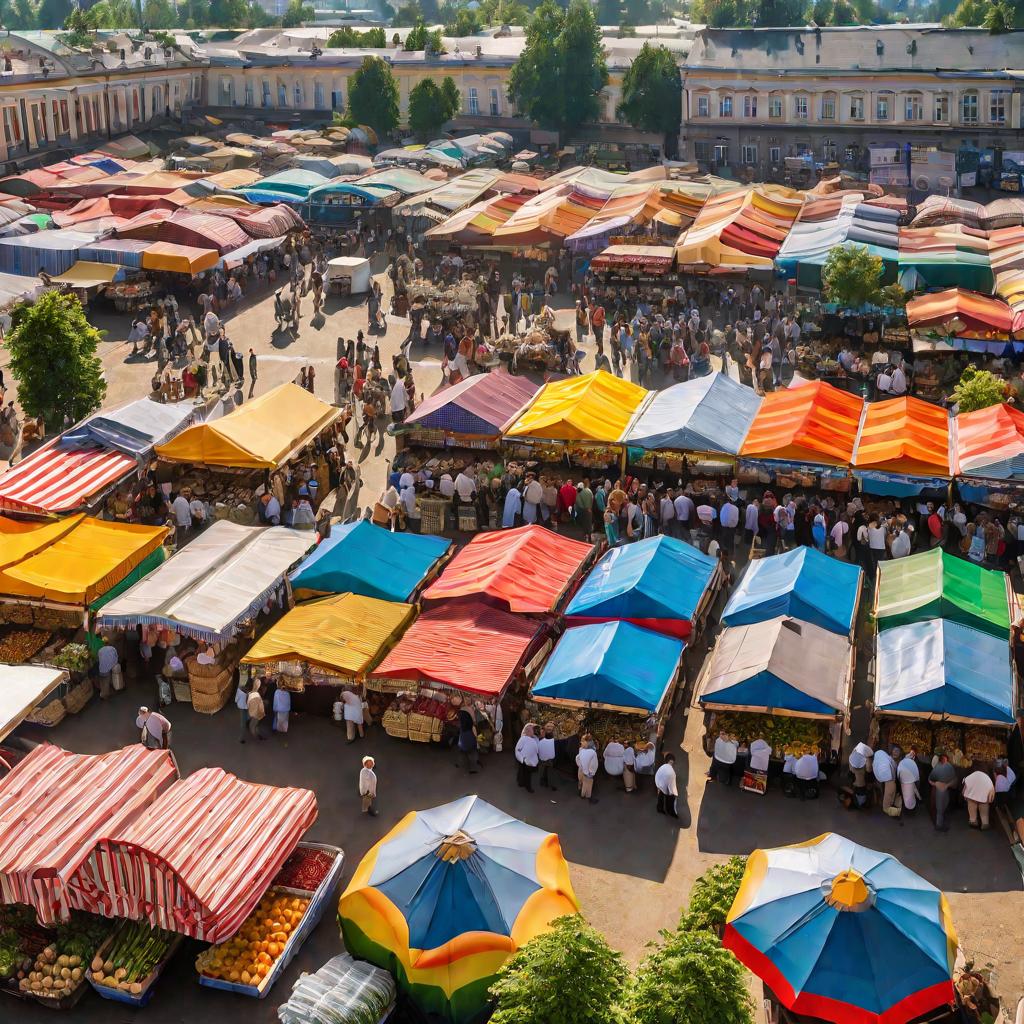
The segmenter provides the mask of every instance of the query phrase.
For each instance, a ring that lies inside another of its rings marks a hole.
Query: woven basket
[[[71,714],[76,714],[82,710],[92,697],[95,691],[91,679],[87,678],[80,683],[70,689],[63,699],[66,711]]]
[[[230,669],[223,669],[215,676],[192,676],[190,672],[189,683],[193,694],[199,693],[209,696],[220,694],[226,688],[230,688],[234,672]]]
[[[414,731],[430,733],[433,729],[434,723],[440,721],[432,716],[413,712],[408,715],[408,725],[410,733]]]
[[[446,511],[449,506],[447,501],[422,501],[420,505],[420,534],[438,535],[444,532],[445,525]]]
[[[227,680],[222,689],[214,693],[197,692],[193,687],[191,695],[193,709],[198,712],[206,714],[213,714],[222,709],[230,698],[232,687],[232,673],[227,671],[226,676]]]
[[[465,532],[472,532],[478,530],[478,521],[476,509],[463,509],[459,509],[458,518],[458,530]]]
[[[411,726],[408,731],[408,739],[417,742],[429,742],[433,739],[432,730],[413,729]]]
[[[174,695],[176,701],[186,703],[191,701],[192,697],[192,693],[190,685],[188,681],[173,679],[171,683]]]
[[[193,655],[184,660],[190,678],[215,677],[220,676],[225,669],[223,662],[223,657],[211,664],[202,664],[198,662],[196,656]]]
[[[389,709],[382,717],[381,723],[388,735],[399,738],[408,738],[409,732],[409,715],[393,709]]]
[[[25,720],[32,724],[49,727],[55,726],[66,717],[67,711],[61,699],[54,699],[44,706],[35,709],[27,715]]]

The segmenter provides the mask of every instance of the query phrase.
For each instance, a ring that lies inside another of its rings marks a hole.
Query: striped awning
[[[136,460],[127,454],[93,445],[64,449],[53,442],[35,452],[0,477],[0,509],[15,511],[43,513],[62,513],[82,509],[116,482],[137,469]]]

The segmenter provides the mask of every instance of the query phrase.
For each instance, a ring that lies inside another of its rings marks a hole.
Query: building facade
[[[727,169],[759,178],[778,177],[787,157],[804,157],[867,171],[872,149],[892,153],[905,147],[938,148],[954,154],[961,146],[1019,152],[1024,149],[1024,31],[995,35],[979,29],[945,29],[940,26],[890,25],[823,28],[704,30],[697,32],[684,67],[681,155],[711,170]]]

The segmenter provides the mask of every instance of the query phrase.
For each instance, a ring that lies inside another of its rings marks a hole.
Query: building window
[[[30,104],[29,108],[36,136],[37,144],[45,143],[48,139],[45,121],[45,117],[43,103],[38,104]]]
[[[489,90],[489,107],[490,115],[496,117],[500,115],[500,98],[499,91],[496,87]]]
[[[264,79],[262,82],[262,99],[261,103],[264,108],[268,108],[272,105],[271,98],[271,88],[269,80]]]
[[[743,117],[752,119],[757,117],[757,95],[748,95],[744,96],[743,109]]]
[[[468,112],[472,115],[479,115],[479,106],[478,91],[476,87],[469,87],[468,92]]]
[[[990,93],[989,104],[989,120],[991,123],[1001,125],[1006,123],[1007,99],[1007,92],[1003,90],[995,90]]]
[[[833,140],[829,139],[824,139],[822,145],[822,151],[823,159],[827,162],[832,162],[836,161],[837,155],[837,147]]]
[[[326,105],[325,96],[325,91],[322,82],[316,81],[314,84],[314,105],[316,109],[325,109]]]
[[[820,115],[822,120],[835,120],[836,116],[836,97],[834,93],[827,93],[822,97],[821,104],[821,113]]]
[[[755,165],[758,161],[758,151],[756,145],[748,144],[744,144],[741,148],[741,160],[744,165]]]
[[[294,104],[296,108],[301,108],[303,105],[303,90],[300,82],[296,81],[294,85],[294,98],[295,102]]]
[[[796,96],[794,99],[794,118],[805,120],[808,118],[808,100],[806,96]]]
[[[730,95],[724,95],[719,98],[719,116],[724,118],[725,117],[733,117],[733,97]]]
[[[965,93],[961,98],[961,123],[968,124],[978,124],[978,95],[975,93]]]
[[[3,107],[3,119],[4,135],[5,141],[8,146],[13,146],[19,144],[22,140],[20,123],[17,116],[15,107]]]
[[[944,94],[934,96],[934,120],[939,123],[948,123],[950,114],[949,105],[949,97]]]
[[[713,151],[713,160],[716,165],[726,165],[729,161],[729,149],[728,144],[715,144]]]
[[[850,118],[853,120],[864,120],[864,100],[862,96],[850,96]]]
[[[140,120],[139,89],[132,89],[132,100],[133,120]]]
[[[708,163],[710,152],[710,148],[707,142],[698,141],[694,143],[694,151],[695,159],[699,162]]]
[[[879,121],[888,121],[890,118],[890,98],[887,96],[879,96],[876,100],[876,119]]]
[[[779,164],[781,161],[781,147],[777,146],[771,146],[769,150],[769,159],[772,164]]]
[[[923,104],[921,96],[915,93],[911,93],[905,97],[905,121],[912,122],[922,121],[924,116],[923,111]]]
[[[287,107],[287,90],[286,85],[282,82],[278,82],[278,106],[282,108]]]
[[[775,96],[769,97],[769,118],[781,118],[783,115],[783,102],[781,97]]]
[[[710,98],[705,95],[697,96],[697,116],[700,117],[705,118],[710,116]]]
[[[254,87],[252,82],[247,79],[244,85],[244,104],[246,107],[250,107],[254,106]]]

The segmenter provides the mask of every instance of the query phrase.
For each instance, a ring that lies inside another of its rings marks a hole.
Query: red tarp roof
[[[496,697],[501,695],[526,657],[532,643],[544,627],[539,621],[523,618],[478,602],[456,602],[428,610],[419,616],[370,677],[419,680],[452,686],[473,693]]]
[[[936,293],[925,294],[911,299],[905,308],[909,327],[924,327],[942,325],[958,319],[968,331],[994,331],[1006,335],[1012,330],[1013,312],[1002,299],[955,287]]]
[[[539,385],[524,377],[493,372],[485,374],[475,374],[456,384],[445,388],[421,402],[406,422],[411,423],[422,422],[452,403],[463,411],[492,425],[497,433],[517,415],[539,390]]]
[[[204,768],[171,786],[156,802],[122,829],[108,830],[69,885],[77,906],[106,916],[148,920],[151,924],[209,942],[222,942],[238,930],[317,815],[317,801],[312,791],[243,782],[219,768]]]
[[[537,525],[529,525],[514,529],[507,529],[478,535],[455,556],[438,579],[423,594],[424,600],[430,601],[448,598],[484,595],[508,607],[512,612],[543,613],[556,610],[570,585],[579,574],[594,550],[592,545],[567,539]]]
[[[209,214],[195,214],[185,208],[177,211],[166,221],[160,225],[158,236],[160,241],[206,249],[216,249],[223,254],[248,244],[251,240],[250,236],[233,220],[228,217]]]
[[[1024,460],[1024,412],[1005,403],[958,415],[956,419],[957,471],[966,475],[986,476],[986,469],[1002,467],[995,471],[1000,479],[1015,476],[1011,468],[1015,460]]]
[[[51,924],[65,916],[71,907],[65,883],[93,849],[99,838],[124,828],[177,779],[178,772],[170,751],[149,751],[139,743],[103,755],[75,754],[46,743],[35,749],[0,782],[0,896],[5,903],[21,902],[34,907],[41,922]]]

